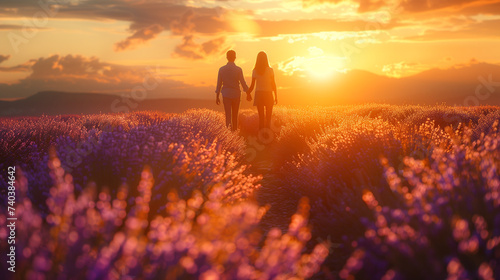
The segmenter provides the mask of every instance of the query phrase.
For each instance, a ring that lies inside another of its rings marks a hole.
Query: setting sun
[[[309,78],[325,80],[326,79],[333,78],[337,73],[346,71],[346,59],[343,57],[339,57],[326,53],[322,49],[315,46],[307,48],[308,54],[305,56],[296,56],[291,59],[280,64],[279,65],[280,70],[290,75],[294,75],[296,73],[301,73]]]
[[[308,62],[306,66],[306,70],[311,77],[311,78],[322,79],[328,79],[334,77],[337,73],[342,71],[343,62],[341,58],[332,57],[326,56],[321,56],[319,57],[314,57],[308,60]]]
[[[310,57],[307,62],[306,69],[309,74],[312,78],[321,79],[325,79],[332,78],[335,74],[344,70],[345,65],[344,61],[345,59],[341,57],[337,57],[325,54],[323,50],[317,47],[311,47],[308,49]]]

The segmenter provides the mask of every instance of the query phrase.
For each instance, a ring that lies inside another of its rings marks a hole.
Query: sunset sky
[[[263,49],[267,52],[281,91],[290,88],[297,79],[321,82],[335,80],[338,73],[359,69],[393,77],[404,77],[430,69],[466,65],[473,61],[500,64],[500,0],[357,0],[348,1],[338,0],[270,1],[262,0],[240,1],[211,1],[61,0],[1,0],[0,5],[0,38],[0,98],[26,97],[42,90],[115,93],[122,94],[141,84],[153,71],[160,85],[148,91],[148,98],[175,97],[200,98],[213,98],[218,68],[226,63],[224,52],[231,48],[237,52],[237,64],[243,68],[248,84],[257,53]]]

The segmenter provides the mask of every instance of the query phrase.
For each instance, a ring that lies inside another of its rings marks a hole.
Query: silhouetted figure
[[[257,106],[259,117],[259,128],[261,129],[265,127],[270,128],[272,114],[273,104],[277,104],[278,101],[277,96],[277,92],[273,69],[269,65],[267,54],[263,51],[258,53],[255,66],[252,75],[252,82],[250,87],[247,92],[247,100],[252,101],[251,93],[255,87],[256,91],[255,92],[254,106]],[[273,90],[274,92],[274,101],[273,98]]]
[[[222,92],[226,121],[226,127],[230,124],[233,132],[237,129],[238,121],[238,113],[241,95],[240,84],[245,92],[249,89],[244,79],[243,72],[241,68],[235,65],[236,54],[234,50],[229,50],[226,55],[228,62],[227,64],[219,69],[216,91],[216,104],[219,105],[220,101],[219,95]]]

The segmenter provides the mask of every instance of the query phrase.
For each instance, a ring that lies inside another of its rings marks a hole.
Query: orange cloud
[[[196,43],[192,35],[186,35],[183,40],[183,43],[177,46],[174,51],[173,56],[187,58],[195,60],[202,59],[208,56],[221,53],[225,51],[227,47],[225,43],[226,39],[222,37],[207,41],[201,44]]]
[[[7,60],[12,56],[8,55],[0,55],[0,63],[1,63]]]
[[[130,22],[129,30],[132,34],[114,45],[116,51],[128,50],[155,38],[163,31],[171,31],[173,35],[185,36],[188,30],[192,35],[201,34],[213,34],[231,29],[230,25],[221,20],[220,16],[225,11],[217,8],[191,7],[186,1],[162,2],[118,0],[110,0],[108,1],[79,1],[75,4],[70,1],[55,2],[46,6],[52,8],[51,18],[106,20],[116,20]],[[45,12],[35,0],[27,1],[0,1],[0,16],[32,18],[35,13]],[[23,26],[0,24],[0,29],[16,29],[23,28]],[[12,10],[16,11],[14,15]]]
[[[360,31],[383,30],[389,30],[393,28],[403,26],[402,23],[393,22],[386,24],[377,23],[362,21],[352,21],[344,22],[335,20],[323,19],[313,19],[309,20],[283,20],[279,21],[263,20],[258,20],[255,22],[259,25],[261,32],[257,35],[263,37],[268,37],[287,34],[306,34],[324,32],[330,32],[335,31],[339,32],[348,31]]]
[[[22,29],[23,27],[22,25],[6,24],[0,24],[0,30],[11,30]]]
[[[159,24],[153,24],[153,25],[137,30],[134,34],[125,39],[125,40],[115,44],[115,50],[120,51],[128,49],[131,49],[140,44],[155,38],[160,33],[165,29]]]
[[[336,4],[342,2],[350,1],[359,4],[358,9],[360,13],[378,10],[384,8],[392,7],[393,8],[399,7],[403,10],[410,13],[414,13],[437,10],[445,8],[453,8],[457,10],[468,8],[480,9],[483,12],[492,12],[489,6],[500,3],[500,1],[482,0],[303,0],[302,2],[305,7],[327,3],[331,3]],[[498,9],[493,12],[498,13]]]
[[[126,66],[104,62],[95,57],[87,57],[79,55],[51,55],[51,56],[34,59],[17,66],[0,69],[0,71],[9,72],[19,71],[19,68],[31,73],[25,78],[11,84],[0,84],[0,98],[25,97],[40,91],[48,90],[70,92],[97,92],[129,95],[134,88],[141,85],[147,84],[148,98],[169,97],[177,97],[202,98],[209,91],[207,87],[198,87],[174,80],[168,75],[164,73],[167,67]],[[151,87],[157,83],[158,86]]]
[[[170,29],[172,34],[175,35],[184,35],[187,33],[191,33],[195,27],[195,25],[192,21],[193,17],[194,19],[194,14],[193,10],[188,10],[179,18],[172,21],[170,25]]]
[[[391,39],[422,40],[457,38],[489,38],[498,36],[498,23],[490,19],[479,25],[473,25],[480,22],[472,18],[479,15],[500,16],[500,0],[307,0],[303,0],[303,7],[328,3],[338,4],[345,1],[350,7],[344,14],[357,16],[344,16],[340,6],[337,14],[328,15],[319,11],[321,7],[302,11],[299,4],[291,8],[272,0],[261,5],[260,1],[240,2],[229,1],[225,2],[215,1],[206,2],[181,0],[177,1],[93,0],[91,1],[58,1],[47,4],[58,11],[53,17],[60,19],[88,19],[96,21],[112,20],[129,23],[128,34],[113,45],[117,52],[136,48],[140,45],[159,37],[162,32],[170,33],[178,42],[172,55],[192,59],[201,59],[223,51],[231,35],[246,33],[256,37],[274,37],[293,34],[298,36],[330,32],[339,32],[342,38],[372,30],[385,30]],[[0,16],[19,19],[31,17],[41,10],[37,0],[29,0],[21,1],[8,0],[0,2]],[[450,15],[467,18],[473,22],[457,24],[449,19]],[[7,21],[0,29],[18,29],[23,27]],[[285,20],[273,17],[273,12],[286,19],[299,15],[298,20]],[[390,13],[400,7],[397,17]],[[407,30],[394,30],[406,26]],[[258,11],[266,11],[264,15]],[[382,15],[379,21],[377,15]]]
[[[491,1],[477,0],[452,0],[454,1],[449,0],[445,1],[441,0],[429,0],[425,1],[419,0],[403,0],[400,4],[404,9],[409,12],[419,12],[435,10],[445,8],[451,7],[460,8],[464,7],[468,5],[480,5],[480,6],[491,3]]]
[[[145,74],[145,70],[103,62],[95,57],[86,57],[79,55],[67,55],[65,56],[53,55],[48,57],[43,57],[35,60],[31,60],[31,68],[32,74],[25,79],[32,80],[63,80],[76,82],[77,81],[84,81],[114,84],[119,83],[124,80],[134,83],[139,82]]]
[[[461,24],[455,23],[457,27],[453,29],[449,26],[441,27],[441,25],[447,22],[443,19],[441,24],[433,26],[434,25],[427,26],[421,34],[417,36],[406,37],[405,40],[426,41],[458,40],[466,40],[484,38],[500,38],[500,33],[498,33],[498,28],[500,24],[500,20],[474,21],[470,20]],[[449,22],[452,24],[453,20]]]
[[[170,27],[172,34],[177,35],[183,35],[183,43],[176,46],[173,55],[175,57],[182,57],[195,60],[202,59],[207,57],[224,51],[227,47],[225,43],[227,39],[223,36],[210,40],[200,44],[195,42],[195,36],[192,34],[196,34],[195,30],[196,24],[192,21],[194,18],[194,14],[193,10],[189,10],[182,15],[180,19],[172,21]]]
[[[384,65],[382,71],[385,74],[390,77],[401,78],[399,77],[409,76],[421,72],[430,68],[429,66],[421,65],[423,64],[402,61],[402,62]]]
[[[0,67],[0,72],[25,72],[30,70],[31,68],[32,62],[28,62],[23,64],[10,67]],[[2,63],[7,60],[10,59],[11,55],[0,55],[0,63]]]
[[[359,4],[358,12],[364,12],[376,10],[382,7],[387,5],[389,1],[381,0],[356,0],[352,2],[360,3]],[[328,3],[338,3],[346,1],[344,0],[303,0],[303,5],[307,7],[308,6],[319,4]]]

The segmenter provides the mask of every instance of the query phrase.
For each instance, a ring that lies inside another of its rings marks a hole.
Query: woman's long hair
[[[258,53],[254,69],[255,70],[257,74],[261,75],[264,74],[266,69],[270,67],[269,64],[267,54],[263,51],[262,51]]]

